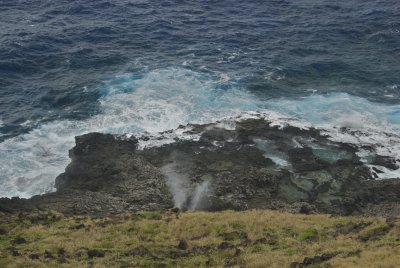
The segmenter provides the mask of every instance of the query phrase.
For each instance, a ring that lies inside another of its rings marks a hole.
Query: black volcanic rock
[[[328,167],[328,163],[319,158],[314,155],[311,148],[307,147],[305,148],[298,148],[290,149],[288,153],[291,162],[295,170],[301,172],[306,171],[310,171],[321,170],[327,167]]]
[[[13,212],[49,209],[69,213],[108,214],[127,211],[171,209],[176,206],[182,209],[196,209],[209,210],[267,208],[306,213],[321,212],[339,214],[353,214],[396,215],[400,212],[400,179],[374,181],[372,171],[356,156],[356,149],[350,145],[331,141],[315,129],[302,129],[291,126],[283,128],[272,126],[265,119],[244,119],[233,122],[234,127],[226,129],[219,124],[195,125],[179,128],[186,135],[198,135],[198,139],[187,139],[180,137],[161,146],[138,149],[141,142],[151,143],[152,139],[158,142],[174,132],[161,133],[159,137],[128,137],[96,133],[92,133],[76,137],[76,145],[70,152],[71,162],[63,174],[59,175],[56,180],[56,192],[34,197],[28,200],[16,198],[10,199],[4,198],[0,199],[0,211]],[[377,156],[373,163],[395,168],[393,160]]]
[[[390,157],[377,155],[372,163],[373,164],[383,166],[390,169],[395,170],[396,170],[400,167],[399,166],[397,163],[396,159]]]
[[[173,207],[172,199],[165,182],[163,175],[160,170],[135,153],[137,143],[137,139],[121,140],[109,134],[91,133],[76,138],[76,146],[70,150],[71,164],[66,168],[66,172],[56,177],[56,184],[57,192],[33,197],[28,200],[16,198],[10,199],[4,198],[0,199],[0,211],[10,212],[15,211],[46,210],[56,210],[65,213],[79,213],[102,214],[119,213],[125,211],[150,210],[159,210]]]
[[[97,249],[91,249],[87,251],[87,254],[89,258],[100,257],[104,257],[105,255],[105,251]]]
[[[14,245],[24,244],[27,243],[26,239],[22,237],[16,237],[15,239],[10,242]]]

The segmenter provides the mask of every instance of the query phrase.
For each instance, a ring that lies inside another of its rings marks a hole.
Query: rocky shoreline
[[[10,198],[0,198],[0,211],[12,213],[40,210],[53,210],[68,214],[80,214],[103,215],[132,211],[149,210],[163,210],[178,207],[185,210],[202,210],[215,211],[229,209],[237,210],[254,209],[274,209],[293,212],[310,213],[328,213],[342,215],[371,215],[400,217],[400,178],[376,180],[379,169],[371,168],[369,164],[379,165],[392,170],[399,169],[399,160],[377,155],[370,157],[370,163],[363,162],[357,154],[357,148],[350,144],[332,141],[317,129],[288,125],[280,127],[261,117],[250,117],[223,122],[209,124],[181,126],[178,130],[161,133],[159,137],[143,136],[139,137],[92,133],[76,137],[76,145],[69,153],[71,162],[64,172],[56,178],[56,192],[35,196],[30,199]],[[151,142],[160,144],[160,146],[147,146]]]

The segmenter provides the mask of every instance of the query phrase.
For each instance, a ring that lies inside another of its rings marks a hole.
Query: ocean
[[[250,112],[259,111],[321,129],[334,140],[352,143],[359,148],[359,157],[367,159],[370,151],[400,160],[400,2],[396,0],[368,1],[289,0],[219,1],[63,0],[0,0],[0,197],[26,197],[54,191],[54,177],[63,172],[69,161],[68,152],[74,145],[74,136],[90,132],[142,135],[152,135],[190,123],[208,123]],[[379,179],[400,178],[400,170],[384,170]]]

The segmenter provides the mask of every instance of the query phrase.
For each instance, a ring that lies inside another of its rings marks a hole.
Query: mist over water
[[[334,4],[330,1],[214,1],[168,1],[150,2],[123,0],[118,2],[103,0],[95,1],[71,0],[49,1],[6,1],[0,5],[0,181],[0,196],[17,196],[26,197],[54,190],[54,179],[69,163],[68,150],[74,146],[74,136],[94,131],[120,134],[151,135],[189,123],[207,123],[253,111],[262,111],[276,119],[276,125],[297,117],[299,124],[310,125],[324,129],[333,139],[361,145],[373,145],[380,154],[399,158],[400,92],[400,66],[398,62],[400,42],[400,5],[398,1],[349,1]],[[204,195],[208,187],[205,181],[185,195],[194,197],[188,207],[195,209],[196,198]],[[346,128],[357,132],[356,137],[340,129]]]

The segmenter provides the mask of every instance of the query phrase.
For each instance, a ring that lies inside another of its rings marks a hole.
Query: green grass
[[[380,218],[335,217],[328,215],[304,215],[265,210],[214,212],[149,212],[129,213],[107,217],[65,216],[55,212],[46,212],[18,215],[0,214],[0,229],[6,230],[5,234],[0,235],[0,267],[242,267],[289,267],[292,262],[302,262],[306,257],[310,258],[324,254],[330,257],[315,266],[332,267],[400,267],[400,221]],[[91,249],[104,253],[103,257],[91,257],[87,254]],[[12,242],[18,237],[23,237],[27,243],[19,243]]]
[[[318,230],[314,229],[309,229],[302,232],[298,235],[298,239],[301,241],[310,240],[314,240],[318,239]]]

